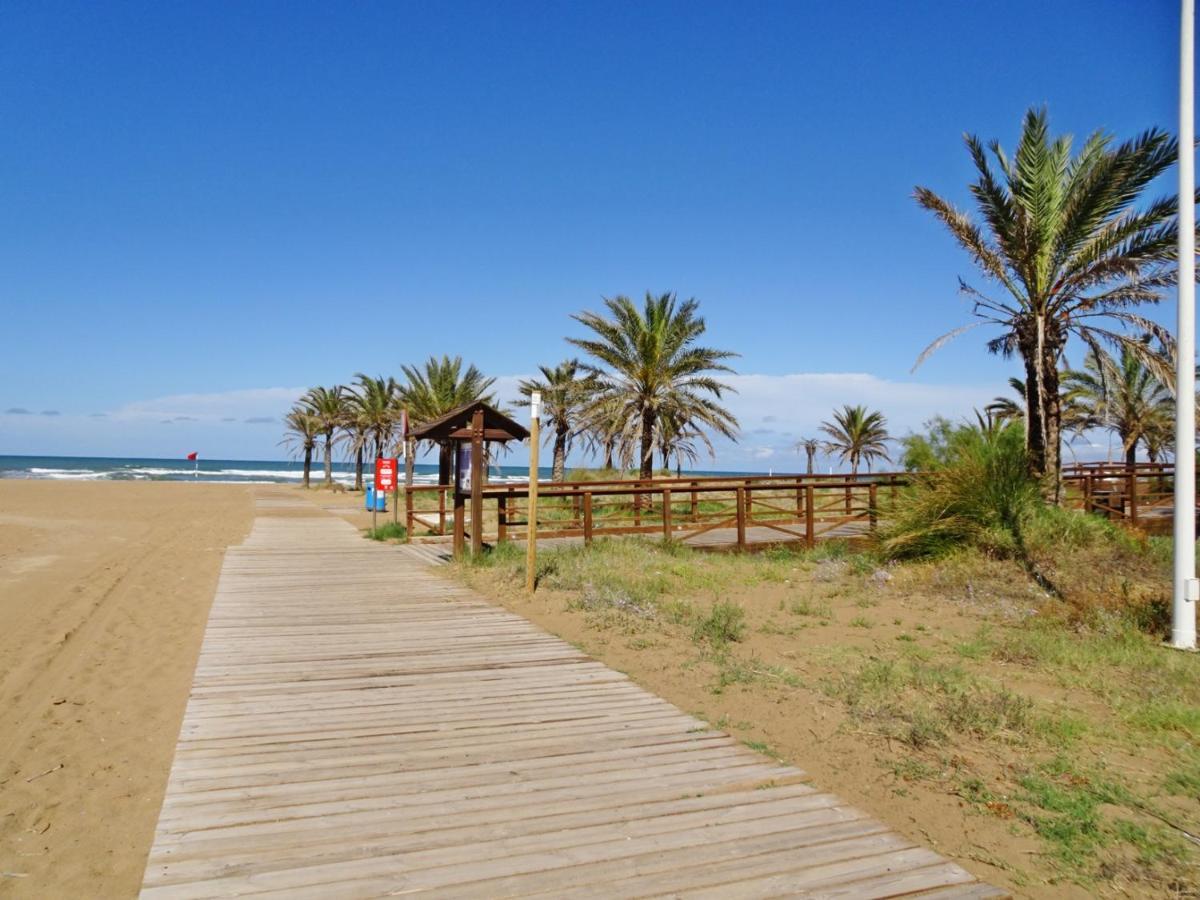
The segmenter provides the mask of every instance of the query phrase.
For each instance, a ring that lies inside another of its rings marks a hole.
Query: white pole
[[[1176,392],[1176,446],[1174,504],[1174,567],[1171,646],[1182,649],[1194,649],[1196,645],[1196,602],[1200,584],[1196,578],[1195,551],[1195,401],[1195,263],[1194,144],[1194,0],[1181,0],[1179,143],[1179,229],[1177,353]]]
[[[529,465],[527,530],[526,591],[533,592],[536,586],[537,515],[540,426],[541,393],[533,390],[530,399],[531,414],[530,425],[530,461]]]

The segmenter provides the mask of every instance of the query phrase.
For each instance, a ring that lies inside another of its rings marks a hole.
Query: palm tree
[[[806,454],[807,460],[807,474],[812,475],[814,472],[814,464],[816,455],[822,447],[824,442],[817,438],[807,437],[802,437],[796,445],[797,452],[802,451]]]
[[[543,379],[523,380],[519,383],[519,392],[527,398],[535,391],[540,392],[546,421],[547,439],[553,441],[552,479],[561,483],[565,478],[565,461],[572,442],[582,429],[582,415],[597,389],[595,376],[583,372],[578,359],[569,359],[554,367],[539,366]]]
[[[368,446],[373,450],[375,460],[382,457],[392,442],[396,425],[400,417],[399,386],[394,378],[372,377],[357,372],[355,385],[347,390],[347,400],[354,426],[352,432],[353,448],[356,454],[356,488],[362,489],[364,454]]]
[[[1021,379],[1014,377],[1010,377],[1007,382],[1017,397],[1001,395],[996,397],[984,407],[985,413],[994,420],[1001,423],[1024,422],[1025,414],[1025,382]]]
[[[301,405],[316,424],[318,433],[324,437],[324,486],[332,487],[332,454],[337,431],[345,425],[347,417],[345,387],[338,385],[331,387],[316,387],[309,390],[301,400]]]
[[[943,223],[984,274],[1001,289],[1001,299],[991,298],[960,280],[961,291],[973,300],[976,320],[933,341],[916,364],[950,339],[977,325],[997,325],[1002,331],[986,345],[991,352],[1020,355],[1025,368],[1026,443],[1031,474],[1043,480],[1049,498],[1058,501],[1061,486],[1059,365],[1069,336],[1076,335],[1095,351],[1103,344],[1144,352],[1144,346],[1128,334],[1112,330],[1113,324],[1148,332],[1167,343],[1171,339],[1160,326],[1130,311],[1138,305],[1157,302],[1164,288],[1174,283],[1177,233],[1176,199],[1165,198],[1141,205],[1143,190],[1175,162],[1178,142],[1156,128],[1116,147],[1104,132],[1093,133],[1074,157],[1069,136],[1050,141],[1046,110],[1028,110],[1014,157],[1007,156],[996,140],[988,145],[999,173],[995,172],[981,142],[971,134],[964,138],[979,177],[969,188],[986,228],[926,187],[915,188],[915,200]]]
[[[596,361],[589,366],[601,388],[592,407],[611,415],[620,428],[617,446],[629,450],[636,446],[641,478],[650,478],[653,473],[653,456],[659,417],[669,412],[697,429],[706,428],[736,440],[737,420],[719,401],[730,388],[713,377],[713,373],[733,371],[724,361],[737,355],[731,352],[695,345],[706,329],[704,319],[696,314],[698,303],[693,298],[679,304],[673,292],[655,296],[648,292],[641,310],[625,295],[603,300],[611,317],[588,311],[572,316],[594,334],[594,338],[568,338]]]
[[[474,365],[469,365],[464,372],[462,358],[443,355],[440,360],[432,355],[424,364],[423,369],[405,365],[401,367],[408,383],[399,388],[400,404],[408,410],[411,427],[432,421],[461,406],[480,400],[495,406],[495,396],[488,392],[496,379],[484,376]],[[439,484],[450,484],[453,446],[449,441],[439,444]]]
[[[304,407],[298,404],[287,413],[284,419],[286,430],[284,439],[280,443],[281,445],[292,446],[300,450],[303,455],[303,485],[306,489],[310,487],[310,480],[312,460],[316,439],[319,433],[318,423],[307,411]]]
[[[1119,359],[1115,360],[1106,354],[1087,353],[1082,370],[1064,372],[1063,383],[1067,396],[1094,411],[1089,424],[1109,428],[1120,440],[1126,464],[1132,466],[1136,461],[1137,447],[1142,441],[1153,445],[1157,456],[1164,446],[1162,436],[1173,429],[1174,401],[1170,391],[1143,362],[1141,356],[1124,347]]]
[[[841,460],[850,462],[852,476],[857,477],[860,461],[866,461],[869,472],[873,458],[891,461],[885,446],[891,439],[886,427],[886,420],[882,413],[868,410],[864,405],[853,406],[845,405],[842,410],[833,412],[834,423],[823,422],[820,429],[830,437],[828,444],[830,450],[838,453]]]

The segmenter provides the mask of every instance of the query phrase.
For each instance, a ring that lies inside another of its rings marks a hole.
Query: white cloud
[[[110,412],[110,418],[125,421],[174,419],[180,421],[220,421],[254,419],[281,418],[295,401],[306,392],[306,388],[273,387],[236,390],[222,392],[173,395],[132,402]]]

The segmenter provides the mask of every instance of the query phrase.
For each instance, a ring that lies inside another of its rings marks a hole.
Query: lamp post
[[[1200,597],[1200,583],[1195,577],[1195,467],[1196,445],[1195,422],[1195,232],[1194,175],[1194,0],[1181,0],[1179,143],[1178,260],[1178,293],[1176,397],[1175,473],[1173,522],[1174,564],[1171,647],[1196,649],[1196,602]]]
[[[537,511],[539,436],[541,393],[533,390],[530,400],[531,421],[530,426],[530,467],[528,483],[528,515],[527,536],[526,589],[531,592],[535,589],[537,529]]]

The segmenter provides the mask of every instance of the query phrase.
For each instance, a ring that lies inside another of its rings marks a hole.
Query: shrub
[[[745,633],[745,613],[742,607],[729,601],[717,601],[707,614],[697,619],[693,631],[693,640],[699,643],[705,641],[715,648],[720,648],[731,642],[741,641]]]
[[[882,554],[891,559],[936,557],[970,544],[1006,555],[1025,556],[1024,535],[1026,525],[1042,505],[1036,485],[1028,475],[1023,435],[1019,427],[1011,425],[1005,428],[988,430],[963,425],[947,449],[948,461],[920,479],[897,505],[894,522],[879,537]]]

